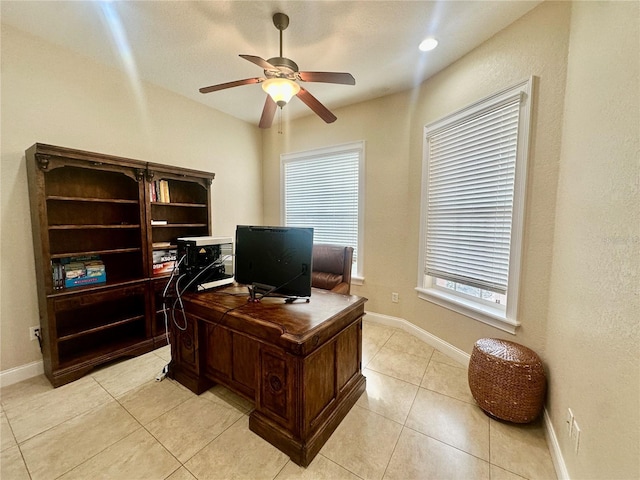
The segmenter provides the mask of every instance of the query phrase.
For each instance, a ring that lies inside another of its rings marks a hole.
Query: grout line
[[[410,427],[405,426],[403,427],[407,429],[429,438],[449,447],[453,448],[465,454],[475,458],[484,462],[491,465],[490,456],[488,461],[461,448],[446,442],[446,441],[440,439]]]
[[[398,436],[395,442],[388,460],[385,466],[384,471],[382,477],[383,479],[386,474],[392,459],[395,453],[397,446],[405,428],[407,428],[403,424],[402,427]]]

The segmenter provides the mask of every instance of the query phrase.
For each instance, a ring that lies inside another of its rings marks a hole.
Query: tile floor
[[[103,368],[75,382],[55,389],[41,376],[1,389],[0,430],[1,434],[0,477],[7,480],[90,479],[268,479],[400,479],[489,479],[493,480],[556,479],[541,423],[517,427],[488,419],[475,404],[468,389],[466,368],[405,332],[365,321],[363,332],[363,365],[368,388],[306,470],[295,465],[284,454],[248,430],[250,403],[218,385],[198,397],[170,379],[158,383],[153,379],[170,358],[166,348]]]

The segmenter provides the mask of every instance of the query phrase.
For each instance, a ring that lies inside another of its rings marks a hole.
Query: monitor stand
[[[257,283],[253,283],[252,285],[248,286],[249,294],[248,302],[256,303],[261,301],[262,298],[269,295],[275,291],[277,287],[269,285]],[[285,297],[285,303],[291,304],[297,300],[302,300],[302,297]],[[310,299],[305,297],[306,303],[310,303]]]

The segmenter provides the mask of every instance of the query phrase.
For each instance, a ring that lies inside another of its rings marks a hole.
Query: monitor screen
[[[313,239],[313,228],[250,226],[238,226],[236,232],[235,278],[238,283],[244,284],[254,287],[264,294],[278,294],[291,297],[309,297],[311,293],[311,282]]]

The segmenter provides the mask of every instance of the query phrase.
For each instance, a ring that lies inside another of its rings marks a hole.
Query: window
[[[514,334],[519,323],[516,318],[529,128],[532,78],[523,83],[485,99],[425,127],[421,216],[421,250],[417,290],[421,298],[446,307]]]
[[[364,142],[353,142],[348,144],[297,153],[281,155],[281,174],[282,222],[285,226],[314,227],[314,243],[325,243],[349,246],[354,247],[353,283],[362,282],[363,245]]]

